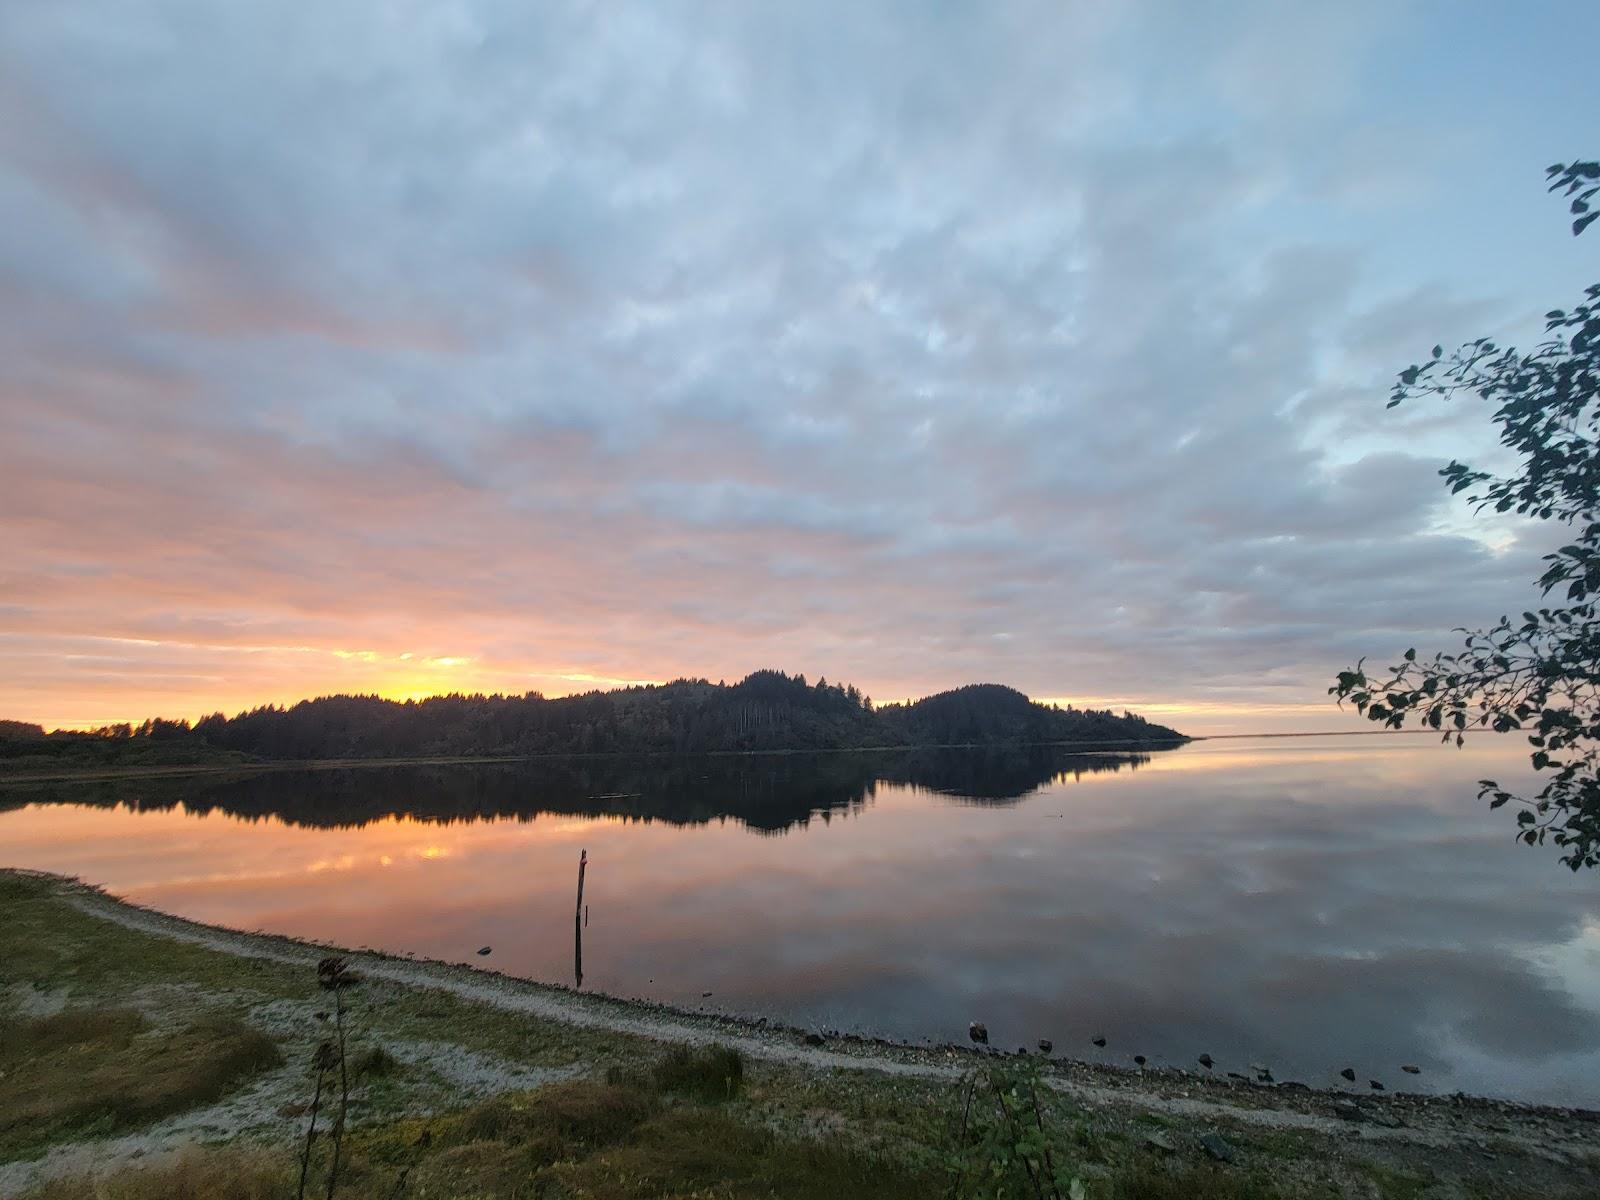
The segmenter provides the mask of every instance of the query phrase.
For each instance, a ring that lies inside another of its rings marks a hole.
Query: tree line
[[[1131,713],[1038,704],[1013,688],[974,684],[905,704],[876,705],[854,687],[763,669],[732,685],[696,679],[561,697],[454,694],[404,703],[369,695],[334,695],[283,706],[265,705],[229,717],[219,712],[196,721],[158,719],[86,732],[54,732],[10,722],[0,729],[0,757],[66,756],[103,761],[172,759],[186,751],[282,760],[856,749],[920,745],[984,745],[1062,742],[1174,742],[1183,735]]]

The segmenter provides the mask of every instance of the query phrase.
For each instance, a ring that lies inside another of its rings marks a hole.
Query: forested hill
[[[1184,740],[1177,732],[1132,714],[1041,705],[1007,686],[975,684],[906,704],[875,706],[855,688],[760,670],[734,685],[691,680],[565,697],[453,695],[400,703],[371,696],[334,696],[300,702],[290,707],[265,706],[229,718],[219,713],[196,722],[152,720],[139,727],[119,726],[88,733],[51,733],[12,723],[0,733],[0,758],[77,756],[175,760],[184,751],[239,754],[277,759],[842,749],[884,746],[1091,742],[1152,743]]]

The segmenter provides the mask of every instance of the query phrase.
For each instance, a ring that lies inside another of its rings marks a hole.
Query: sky
[[[1432,348],[1486,334],[1526,345],[1600,273],[1600,241],[1571,239],[1562,201],[1544,194],[1545,166],[1595,154],[1597,5],[1396,2],[719,4],[467,3],[232,4],[15,0],[0,7],[0,715],[64,727],[223,711],[329,693],[568,692],[687,676],[732,680],[762,666],[853,682],[883,701],[989,680],[1062,702],[1133,708],[1193,733],[1362,727],[1326,696],[1333,675],[1365,654],[1383,662],[1526,606],[1555,529],[1476,517],[1436,476],[1451,456],[1497,462],[1487,409],[1475,400],[1384,408],[1394,374]]]

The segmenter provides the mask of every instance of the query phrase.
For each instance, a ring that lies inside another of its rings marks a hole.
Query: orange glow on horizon
[[[45,668],[28,679],[0,682],[0,717],[36,722],[50,729],[89,729],[159,716],[195,720],[215,711],[231,715],[266,704],[289,706],[308,698],[339,694],[375,695],[398,703],[451,694],[497,694],[519,696],[534,691],[555,698],[593,690],[656,685],[681,674],[717,677],[718,671],[630,672],[596,667],[505,662],[466,647],[417,649],[221,643],[87,635],[78,639],[85,652],[60,655],[58,669]],[[1309,731],[1366,728],[1364,723],[1320,698],[1316,702],[1089,695],[1037,695],[1041,702],[1097,709],[1130,710],[1190,734]],[[952,684],[851,680],[867,692],[882,697],[920,696],[942,690]],[[79,661],[93,661],[93,670],[81,675],[74,672]]]

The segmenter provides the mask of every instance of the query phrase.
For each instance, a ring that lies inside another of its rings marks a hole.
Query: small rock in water
[[[982,1045],[988,1045],[989,1036],[985,1024],[972,1021],[969,1025],[969,1038],[975,1043]]]
[[[1176,1153],[1176,1147],[1163,1133],[1153,1132],[1145,1135],[1145,1143],[1152,1148],[1168,1153]]]
[[[806,1034],[804,1039],[807,1045],[814,1046],[820,1046],[824,1044],[824,1039],[821,1034],[813,1031]]]
[[[1040,1052],[1047,1055],[1051,1053],[1053,1049],[1053,1042],[1049,1039],[1040,1039],[1037,1044]]]
[[[1147,1057],[1141,1054],[1136,1054],[1133,1058],[1134,1063],[1141,1068],[1147,1064]]]
[[[714,993],[710,991],[706,991],[702,993],[702,998],[710,998]]]
[[[1375,1091],[1381,1091],[1385,1090],[1383,1083],[1376,1080],[1369,1080],[1369,1087]]]
[[[481,956],[489,956],[492,952],[492,947],[488,946],[484,946],[477,951],[477,954]]]
[[[1413,1075],[1420,1075],[1420,1067],[1412,1064],[1404,1064],[1401,1068],[1403,1072]]]
[[[1104,1048],[1107,1044],[1107,1039],[1102,1035],[1096,1035],[1091,1040],[1096,1047]]]
[[[1356,1074],[1353,1068],[1348,1067],[1341,1070],[1339,1073],[1347,1082],[1354,1082],[1356,1078]]]
[[[1234,1147],[1219,1135],[1214,1133],[1203,1135],[1198,1142],[1209,1156],[1217,1161],[1225,1163],[1233,1163],[1237,1157],[1237,1152]]]
[[[1201,1066],[1210,1071],[1215,1063],[1209,1053],[1202,1053],[1197,1060]]]

